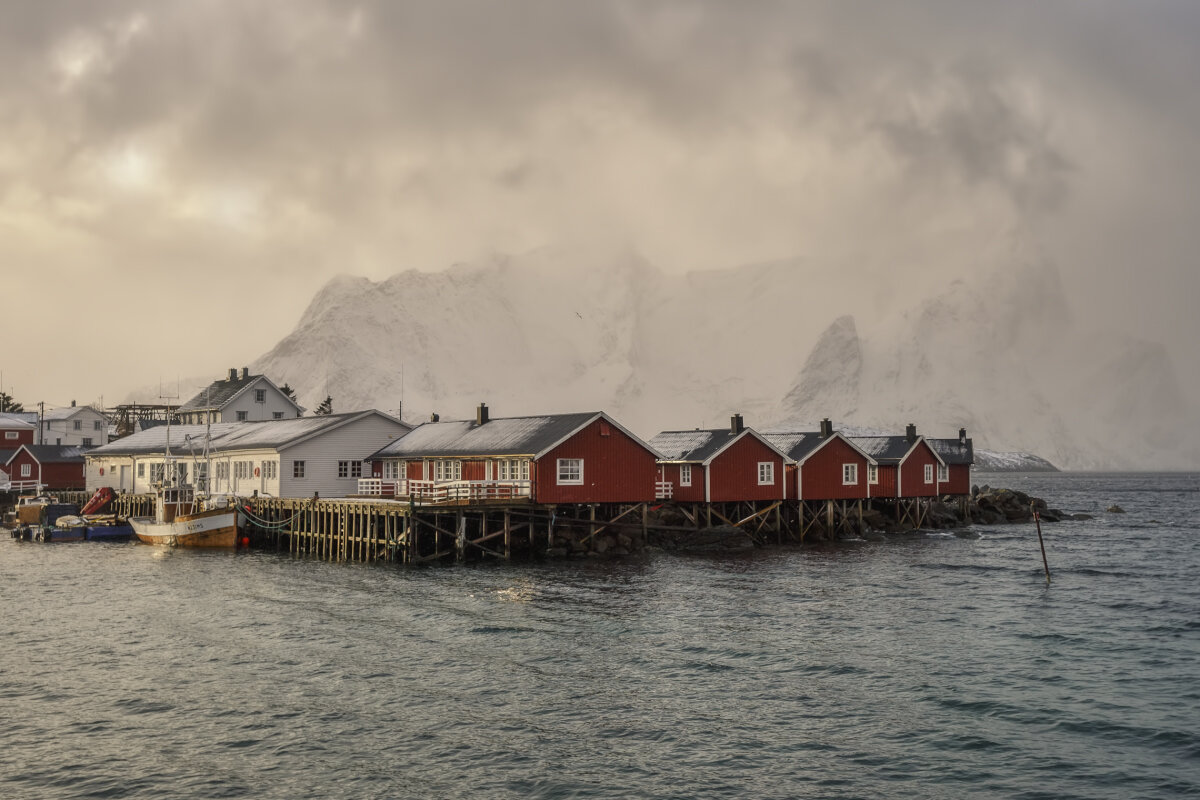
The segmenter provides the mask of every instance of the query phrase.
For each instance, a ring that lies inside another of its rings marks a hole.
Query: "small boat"
[[[237,507],[225,498],[204,496],[195,492],[191,486],[161,487],[156,494],[155,517],[132,517],[128,521],[138,539],[144,543],[180,547],[200,547],[233,548],[237,545]]]
[[[88,541],[118,541],[131,538],[134,534],[132,526],[126,520],[110,515],[90,515],[85,518],[87,522],[86,529],[86,537]]]

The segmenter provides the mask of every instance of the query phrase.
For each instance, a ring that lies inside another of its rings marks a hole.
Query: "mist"
[[[1064,304],[1054,310],[1073,331],[1109,329],[1165,346],[1193,415],[1200,404],[1200,378],[1190,344],[1200,338],[1194,187],[1200,178],[1200,101],[1193,87],[1200,70],[1200,8],[1193,3],[855,3],[554,2],[330,3],[300,2],[16,3],[0,10],[0,124],[0,244],[11,344],[2,360],[5,388],[26,404],[127,400],[137,388],[249,363],[290,333],[318,288],[340,273],[380,280],[409,269],[440,272],[455,263],[567,243],[571,252],[630,250],[670,275],[776,260],[803,272],[811,293],[854,297],[862,326],[1004,261],[1051,263],[1062,277]]]

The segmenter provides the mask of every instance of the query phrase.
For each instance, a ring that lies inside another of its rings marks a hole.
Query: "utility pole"
[[[44,435],[43,431],[44,421],[44,401],[38,401],[39,411],[38,434],[38,444],[44,444]]]

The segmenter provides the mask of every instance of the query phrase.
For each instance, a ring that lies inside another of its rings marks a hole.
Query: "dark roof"
[[[930,441],[919,436],[914,440],[910,440],[906,435],[893,435],[889,436],[874,436],[850,437],[851,442],[881,465],[898,465],[919,441],[925,441],[928,445]],[[935,456],[944,462],[937,450],[930,446]]]
[[[776,447],[787,454],[790,459],[797,462],[801,461],[827,441],[827,437],[822,437],[818,432],[800,432],[798,433],[772,433],[764,434],[764,437]]]
[[[236,373],[234,379],[224,378],[215,381],[179,407],[178,411],[190,411],[222,408],[253,384],[261,380],[277,390],[279,394],[299,409],[298,405],[284,394],[264,374],[242,376],[242,373]]]
[[[375,409],[348,413],[277,420],[216,423],[209,425],[195,424],[152,427],[89,451],[89,456],[100,457],[164,453],[169,440],[171,452],[177,456],[202,452],[208,435],[210,453],[257,449],[279,449],[334,429],[360,418],[376,415],[392,421],[405,429],[409,426]]]
[[[428,422],[417,427],[405,436],[390,443],[375,453],[370,458],[404,458],[495,456],[537,456],[556,445],[593,420],[605,416],[600,412],[577,413],[520,417],[493,418],[480,425],[474,420]]]
[[[749,428],[735,433],[729,428],[719,429],[698,429],[687,431],[662,431],[650,440],[649,445],[661,454],[661,460],[671,462],[706,463],[741,436],[750,436],[777,450],[786,457],[785,453],[766,437]]]
[[[10,462],[19,450],[26,450],[40,463],[82,463],[84,454],[89,448],[71,445],[24,445],[7,458]]]
[[[964,443],[956,438],[953,439],[925,439],[947,465],[970,465],[974,464],[972,439],[966,438]]]
[[[6,465],[11,458],[17,451],[17,449],[0,449],[0,466]]]

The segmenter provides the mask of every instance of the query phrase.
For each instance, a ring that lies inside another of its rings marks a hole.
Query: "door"
[[[128,493],[131,488],[128,483],[129,473],[129,467],[123,464],[120,468],[120,474],[118,491],[121,493]]]

